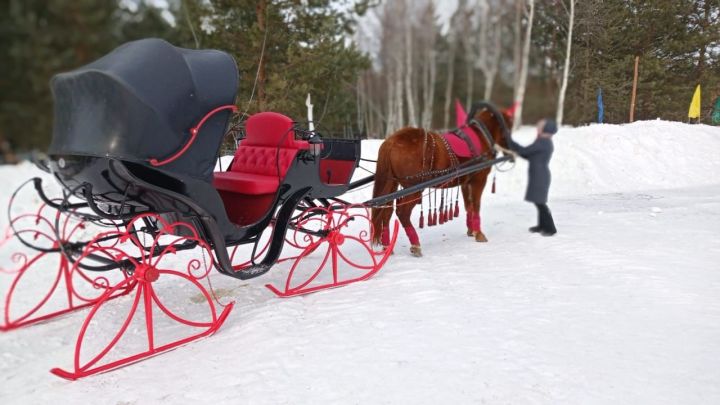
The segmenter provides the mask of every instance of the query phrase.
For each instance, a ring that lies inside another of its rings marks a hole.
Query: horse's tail
[[[391,156],[392,144],[392,140],[388,139],[381,146],[379,150],[373,192],[373,198],[389,194],[396,191],[399,185],[393,174]],[[377,208],[372,208],[371,213],[371,219],[373,227],[373,243],[378,244],[382,244],[382,233],[388,231],[384,229],[384,224],[388,223],[393,212],[393,203],[391,202]]]

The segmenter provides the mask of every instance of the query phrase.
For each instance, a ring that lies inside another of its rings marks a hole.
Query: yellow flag
[[[699,84],[696,89],[690,105],[688,117],[692,119],[696,119],[700,117],[701,111],[701,87]]]

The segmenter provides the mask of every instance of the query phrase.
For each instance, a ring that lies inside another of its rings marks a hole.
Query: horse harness
[[[444,137],[437,134],[430,133],[431,143],[430,161],[427,172],[424,170],[426,166],[426,153],[428,142],[428,132],[424,129],[424,141],[422,166],[423,170],[419,173],[412,175],[399,178],[397,180],[413,180],[430,178],[447,174],[455,171],[460,164],[459,159]],[[450,166],[444,169],[429,170],[434,166],[435,149],[437,145],[436,137],[440,139],[450,159]],[[450,131],[467,143],[473,154],[472,160],[484,160],[488,154],[480,154],[475,147],[475,146],[466,134],[459,128]],[[486,126],[481,122],[473,119],[468,126],[474,124],[478,126],[478,128],[490,146],[489,151],[492,155],[494,151],[494,141],[490,135]]]

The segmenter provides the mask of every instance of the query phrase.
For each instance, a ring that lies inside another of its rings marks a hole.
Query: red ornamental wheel
[[[56,368],[51,371],[60,377],[72,380],[118,368],[150,357],[213,334],[222,325],[233,307],[233,303],[224,306],[222,310],[215,305],[211,292],[199,282],[207,276],[213,266],[213,256],[209,246],[201,239],[193,226],[183,222],[170,223],[155,214],[143,214],[133,219],[125,230],[101,233],[84,249],[81,256],[102,255],[114,258],[115,262],[127,264],[128,278],[106,291],[97,301],[83,323],[76,343],[72,371]],[[161,294],[156,287],[163,284],[173,285],[193,295],[191,300],[187,300],[187,294]],[[147,220],[157,225],[158,232],[145,240],[137,234]],[[109,302],[110,298],[120,290],[134,287],[132,299]],[[118,243],[107,247],[102,241],[117,237]],[[116,313],[126,313],[122,322],[116,322]],[[185,266],[185,271],[179,271],[175,269]]]
[[[297,226],[309,233],[301,253],[290,259],[291,264],[285,284],[281,289],[269,284],[265,286],[280,297],[290,297],[342,286],[368,279],[378,273],[391,254],[398,235],[399,223],[395,222],[390,244],[385,251],[380,252],[373,250],[371,240],[373,231],[368,210],[365,206],[352,206],[334,205],[329,207],[317,207],[308,209],[298,221]]]
[[[16,214],[10,218],[10,233],[2,246],[3,250],[22,249],[11,254],[12,268],[0,268],[0,300],[2,307],[2,318],[0,318],[0,331],[7,331],[49,320],[74,311],[94,305],[103,294],[124,278],[120,273],[109,276],[92,276],[71,262],[61,248],[81,239],[87,234],[89,225],[81,219],[67,213],[63,213],[43,204],[35,211]],[[114,298],[129,293],[131,288],[117,289],[108,299]]]

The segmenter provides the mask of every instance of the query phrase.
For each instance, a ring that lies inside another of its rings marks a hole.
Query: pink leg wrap
[[[389,229],[386,227],[384,228],[383,229],[381,235],[381,242],[383,246],[388,246],[390,243]]]
[[[474,214],[471,221],[471,227],[470,229],[474,232],[479,232],[481,229],[481,218],[479,214],[478,212],[478,214]]]
[[[472,223],[474,215],[472,212],[467,212],[466,215],[466,225],[468,229],[472,229]]]
[[[418,235],[415,229],[411,224],[410,226],[408,226],[404,227],[406,234],[412,246],[413,245],[418,245],[420,244]]]

